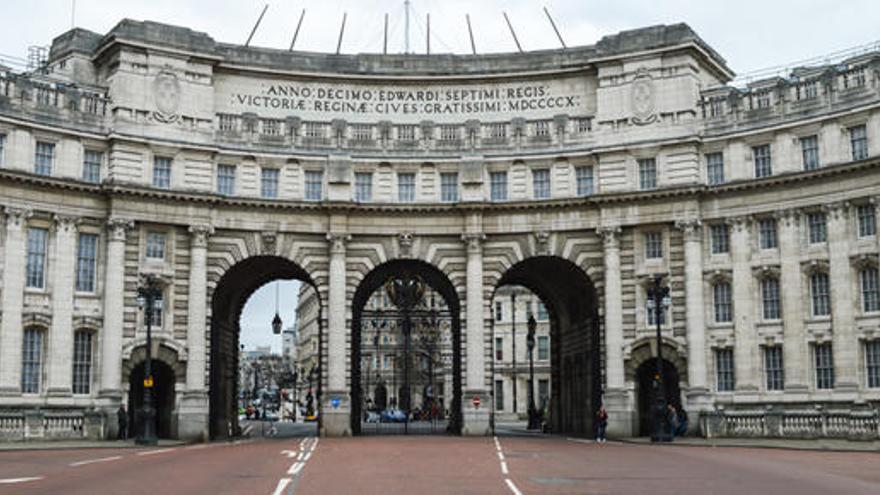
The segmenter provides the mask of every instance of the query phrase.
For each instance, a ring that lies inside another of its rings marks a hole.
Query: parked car
[[[406,414],[402,410],[393,408],[384,410],[381,414],[380,422],[392,423],[396,423],[405,422],[407,418]]]
[[[381,420],[380,414],[374,411],[367,411],[365,417],[365,422],[370,423],[379,423]]]

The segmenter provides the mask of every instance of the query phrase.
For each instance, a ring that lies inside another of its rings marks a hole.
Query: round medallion
[[[180,87],[176,75],[170,72],[164,71],[158,74],[154,80],[153,85],[153,89],[156,108],[155,117],[159,120],[165,122],[171,122],[177,119],[180,95]]]
[[[637,74],[631,85],[631,98],[633,121],[637,124],[645,124],[653,122],[656,118],[656,92],[654,82],[646,70],[641,69]]]

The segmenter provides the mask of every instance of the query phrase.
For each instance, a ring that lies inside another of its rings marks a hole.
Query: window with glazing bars
[[[223,132],[230,132],[235,130],[236,125],[236,116],[227,114],[220,114],[219,117],[219,130]]]
[[[812,316],[826,316],[830,315],[830,301],[829,278],[827,273],[822,272],[812,273],[810,280],[810,290],[812,302]]]
[[[507,137],[507,124],[503,123],[494,123],[489,125],[489,137],[496,139],[503,139]]]
[[[81,292],[95,292],[95,287],[97,258],[98,234],[80,233],[78,237],[76,275],[76,291]]]
[[[459,199],[459,193],[458,174],[454,172],[440,173],[441,185],[441,201],[446,202],[457,202]]]
[[[756,108],[760,109],[763,108],[769,108],[771,103],[771,96],[769,91],[764,91],[756,94],[755,99]]]
[[[725,182],[724,166],[723,153],[719,152],[714,153],[710,153],[706,155],[707,173],[707,177],[709,185],[714,185],[721,184]]]
[[[594,183],[593,174],[593,166],[580,166],[576,168],[576,178],[577,196],[587,196],[593,194]]]
[[[533,194],[535,199],[545,199],[549,198],[551,193],[550,186],[550,173],[549,169],[536,169],[532,171],[533,179]]]
[[[645,252],[645,259],[658,259],[663,257],[663,237],[661,232],[648,232],[644,234]]]
[[[804,170],[813,170],[819,168],[819,160],[818,139],[816,135],[812,136],[804,137],[800,139],[802,151],[803,166]]]
[[[735,379],[733,359],[733,349],[715,349],[716,379],[716,383],[717,391],[721,392],[734,391]]]
[[[492,201],[502,201],[507,199],[507,172],[490,172],[490,196]]]
[[[809,240],[811,244],[827,242],[827,228],[826,215],[823,213],[810,213],[807,218],[808,222]]]
[[[549,317],[548,311],[546,305],[539,301],[537,304],[537,312],[536,319],[539,321],[548,321]]]
[[[550,125],[549,121],[544,120],[540,121],[535,121],[535,136],[540,137],[548,137],[550,134]]]
[[[657,326],[657,321],[656,319],[659,315],[659,321],[660,325],[665,325],[667,322],[667,313],[669,308],[666,308],[661,305],[658,312],[656,307],[653,303],[653,301],[649,299],[647,291],[645,295],[646,305],[646,324],[651,327]]]
[[[160,292],[154,300],[151,314],[151,319],[150,323],[153,328],[161,328],[163,325],[163,317],[164,299],[164,295]]]
[[[495,380],[495,409],[498,411],[504,411],[504,385],[503,380]]]
[[[403,202],[411,202],[415,201],[416,192],[415,181],[415,173],[398,173],[398,201]]]
[[[224,165],[222,164],[217,166],[217,190],[218,194],[227,195],[233,195],[235,191],[235,181],[236,167],[233,165]]]
[[[278,197],[278,191],[280,171],[276,168],[263,168],[261,171],[261,197],[270,199]]]
[[[495,337],[495,357],[496,361],[503,361],[503,337]]]
[[[45,286],[45,269],[47,249],[48,233],[48,229],[36,228],[29,228],[27,234],[27,252],[26,275],[26,287],[30,288],[43,289]]]
[[[538,406],[540,410],[544,410],[549,399],[549,379],[538,379]]]
[[[764,346],[764,358],[766,382],[766,386],[767,390],[776,391],[784,390],[784,378],[783,355],[782,346],[778,345]]]
[[[648,159],[642,159],[638,160],[640,187],[642,190],[653,189],[657,187],[657,172],[655,159],[650,158]]]
[[[775,320],[781,318],[779,287],[779,280],[774,277],[763,278],[761,282],[762,312],[763,320]]]
[[[366,141],[372,139],[372,126],[365,124],[356,124],[352,126],[351,137],[353,140],[362,141]]]
[[[398,139],[404,141],[415,141],[416,130],[414,125],[402,125],[398,127]]]
[[[862,308],[864,313],[880,311],[880,280],[878,280],[878,269],[875,267],[869,267],[862,270],[860,274],[860,278],[862,298]]]
[[[540,360],[548,360],[550,351],[549,344],[549,336],[539,336],[537,339],[537,345],[538,351],[537,358]]]
[[[74,342],[72,389],[74,394],[89,394],[90,392],[92,361],[92,332],[80,330],[75,333]]]
[[[592,120],[589,118],[580,118],[576,120],[576,127],[577,133],[582,134],[587,133],[591,131]]]
[[[724,224],[716,224],[710,226],[710,240],[711,250],[713,254],[721,254],[729,252],[729,232],[728,225]]]
[[[459,133],[458,126],[452,125],[440,125],[440,141],[454,141],[459,139]]]
[[[876,388],[880,387],[880,340],[873,340],[865,342],[866,372],[867,384],[869,388]]]
[[[153,174],[153,178],[152,183],[154,187],[166,189],[170,187],[172,159],[168,157],[154,157]]]
[[[756,178],[768,177],[768,176],[772,175],[772,168],[771,149],[769,144],[753,147],[753,152],[755,175]]]
[[[55,144],[46,142],[37,142],[35,150],[35,174],[48,176],[52,174],[54,160]]]
[[[861,124],[860,126],[856,126],[849,129],[851,145],[852,157],[853,160],[860,160],[868,158],[868,146],[866,126]]]
[[[273,119],[262,119],[262,134],[269,136],[277,136],[280,134],[281,124],[279,120]]]
[[[732,302],[731,285],[727,282],[719,282],[713,285],[713,295],[715,322],[718,323],[727,323],[732,321]]]
[[[814,345],[815,370],[816,374],[816,389],[833,389],[835,381],[834,370],[832,347],[832,343],[823,343]]]
[[[103,153],[98,151],[90,150],[84,150],[83,162],[82,179],[87,182],[95,183],[99,183],[101,179],[101,167],[103,160]]]
[[[712,98],[709,102],[709,116],[713,118],[722,116],[724,107],[723,98]]]
[[[372,174],[365,172],[357,172],[355,175],[355,201],[362,202],[367,202],[372,200]]]
[[[323,171],[306,171],[304,175],[304,196],[306,200],[313,201],[318,201],[322,199],[323,185]]]
[[[146,242],[145,257],[151,259],[164,260],[165,256],[166,238],[166,234],[159,232],[148,232]]]
[[[778,247],[777,226],[776,220],[772,218],[759,219],[759,240],[761,249],[774,249]]]
[[[867,205],[860,205],[857,210],[858,224],[858,233],[859,237],[865,237],[874,236],[876,233],[876,210],[874,205],[869,204]]]
[[[41,390],[43,345],[43,330],[35,328],[26,328],[23,336],[22,359],[21,388],[23,394],[38,394]]]

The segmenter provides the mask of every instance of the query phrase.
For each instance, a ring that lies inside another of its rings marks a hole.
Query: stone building
[[[525,286],[546,304],[550,339],[550,420],[556,432],[591,436],[593,412],[604,401],[611,415],[610,435],[629,435],[644,430],[656,346],[645,294],[657,275],[670,290],[670,306],[660,313],[669,400],[684,403],[704,434],[877,436],[877,404],[880,399],[880,290],[876,225],[880,131],[878,53],[866,53],[736,88],[724,59],[685,25],[653,26],[604,37],[594,45],[524,53],[480,55],[325,55],[224,44],[187,28],[125,19],[105,35],[74,28],[53,40],[48,65],[35,73],[0,73],[0,198],[6,223],[0,234],[0,403],[2,436],[115,435],[114,411],[122,401],[140,405],[147,329],[135,295],[145,272],[159,276],[163,296],[153,315],[156,395],[162,435],[191,439],[224,436],[237,431],[238,317],[250,293],[273,279],[298,279],[311,288],[317,328],[314,356],[323,434],[359,434],[362,319],[370,295],[393,279],[405,288],[417,278],[448,302],[452,346],[451,429],[458,434],[484,435],[491,425],[493,292],[504,285]]]

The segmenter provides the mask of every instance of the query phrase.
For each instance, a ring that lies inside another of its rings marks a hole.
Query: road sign
[[[152,377],[148,377],[144,379],[144,387],[147,388],[152,388],[154,383]]]
[[[331,404],[334,409],[338,408],[340,404],[341,400],[337,397],[333,397],[331,400]]]
[[[474,396],[472,400],[472,402],[475,408],[479,408],[481,401],[480,397],[478,396]]]

